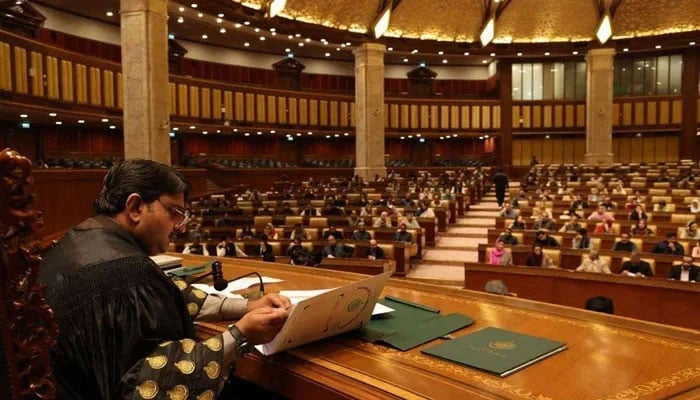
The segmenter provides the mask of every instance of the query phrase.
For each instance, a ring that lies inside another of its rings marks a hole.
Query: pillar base
[[[378,175],[384,179],[387,175],[387,171],[386,167],[356,167],[353,174],[361,176],[365,181],[373,181],[375,176]]]
[[[589,165],[612,165],[614,161],[614,153],[586,153],[585,156],[585,163]]]

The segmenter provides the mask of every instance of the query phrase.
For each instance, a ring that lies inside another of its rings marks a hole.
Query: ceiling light
[[[273,0],[270,2],[269,9],[269,18],[273,18],[277,15],[285,8],[286,4],[286,0]]]
[[[179,131],[179,127],[175,127],[174,126],[173,131]]]
[[[419,65],[419,67],[424,68],[426,67],[426,63],[424,62],[420,62]]]
[[[572,54],[574,55],[578,55],[579,54],[578,51],[573,51]]]
[[[110,125],[109,128],[112,129],[116,129],[116,126],[114,125]]]
[[[421,138],[420,137],[419,142],[424,143],[425,142],[425,138]]]
[[[205,15],[203,13],[199,13],[196,15],[200,18],[201,18]]]
[[[491,52],[490,55],[491,57],[495,57],[496,55],[496,53],[495,52]]]
[[[438,55],[442,55],[445,53],[443,51],[439,51],[438,54]]]
[[[483,136],[479,136],[479,139],[482,140],[485,138]]]
[[[263,36],[260,36],[259,39],[260,41],[264,41],[267,39]]]
[[[346,132],[345,131],[344,136],[349,136],[349,134],[350,133]]]
[[[544,54],[545,56],[549,56],[550,54],[550,52],[545,52]]]
[[[223,21],[223,19],[221,18],[217,18],[216,20],[217,24],[221,24]]]
[[[181,6],[180,6],[178,10],[181,12],[184,12],[185,11],[185,7]]]
[[[690,47],[691,46],[693,46],[697,43],[694,41],[693,41],[689,42]]]
[[[224,33],[226,33],[226,29],[224,28],[222,28],[218,31],[223,34]]]
[[[448,62],[448,60],[447,59],[443,59],[442,62],[443,64],[447,64]]]
[[[330,57],[330,53],[327,52],[323,55],[325,55],[325,57]]]
[[[347,46],[351,46],[351,42],[347,42],[345,43]]]
[[[272,27],[274,28],[270,28],[270,32],[276,32],[276,28]]]
[[[388,46],[387,51],[393,51],[393,47],[389,47]]]
[[[271,135],[272,134],[275,134],[277,132],[274,130],[270,130]]]
[[[256,28],[258,27],[254,28],[254,30],[257,34],[260,30],[260,28]]]
[[[300,47],[304,47],[304,43],[303,42],[299,42],[301,43],[298,43],[299,48]]]
[[[495,34],[495,17],[491,17],[485,26],[480,35],[481,43],[483,47],[487,46],[493,39]]]
[[[206,39],[204,40],[208,39],[208,35],[204,34],[201,35],[202,39]]]
[[[28,118],[28,115],[26,114],[20,114],[20,118]]]
[[[175,39],[175,35],[173,34],[169,34],[168,37],[168,39]]]
[[[260,131],[259,132],[258,130],[257,135],[261,135],[264,133]]]
[[[329,135],[324,136],[327,138],[331,138],[331,136]]]
[[[413,138],[413,135],[408,135],[409,140],[410,139]]]
[[[178,23],[182,23],[184,22],[184,18],[182,17],[178,17],[177,21]]]
[[[56,113],[52,112],[48,114],[50,115],[48,116],[52,117],[56,117],[57,115]]]
[[[482,64],[487,64],[488,62],[488,60],[482,60]]]
[[[237,29],[241,28],[242,25],[240,23],[236,23],[235,25],[234,23],[234,27]]]
[[[313,136],[313,132],[307,132],[307,135],[311,136],[312,134]]]
[[[392,6],[393,1],[389,1],[385,9],[381,12],[380,16],[374,25],[374,32],[375,38],[380,38],[387,30],[389,25]]]
[[[221,133],[221,131],[222,130],[218,129],[217,128],[216,133]]]
[[[251,133],[246,132],[245,134],[244,132],[244,136],[246,136],[246,137],[251,135],[249,134]]]
[[[55,124],[58,125],[62,125],[62,121],[55,121]]]
[[[409,61],[408,58],[404,58],[403,61],[405,63]]]
[[[628,52],[629,50],[629,48],[623,48],[623,52]]]
[[[338,46],[336,49],[336,51],[340,51],[341,50]]]
[[[293,39],[294,37],[294,36],[290,34],[289,36],[288,34],[288,39]]]
[[[660,45],[656,45],[655,47],[656,49],[660,49],[663,47]]]
[[[605,43],[609,40],[612,35],[612,29],[610,16],[607,12],[601,20],[598,26],[596,36],[601,44]]]
[[[249,42],[245,42],[244,45],[245,47],[249,47],[250,45],[250,43]]]
[[[310,38],[306,38],[305,41],[306,43],[307,41],[307,43],[311,41],[311,39]]]
[[[224,18],[224,14],[222,13],[220,13],[216,16],[220,18]]]
[[[109,17],[111,17],[115,14],[111,11],[107,11],[109,12],[106,12],[106,15]]]
[[[302,36],[301,35],[300,33],[296,33],[294,36],[298,38]]]
[[[454,134],[451,136],[455,137],[458,137],[458,134]],[[486,137],[488,137],[487,135]]]
[[[195,125],[191,125],[189,128],[192,130],[196,129],[196,126]]]
[[[247,26],[251,25],[250,24],[250,21],[244,21],[244,23],[243,24]]]
[[[289,48],[285,48],[285,52],[289,53],[290,51],[291,53],[291,49]]]
[[[84,124],[85,122],[86,121],[81,119],[76,122],[79,124]]]
[[[191,6],[193,8],[197,8],[198,6],[198,4],[194,3],[192,3]]]
[[[235,128],[233,130],[234,134],[236,132],[238,132],[238,130],[239,129]]]
[[[337,133],[332,136],[336,137],[339,137],[340,135]]]
[[[467,52],[462,53],[466,56],[471,55],[469,54],[471,53]]]
[[[403,140],[406,138],[403,136],[401,136],[400,139]]]
[[[518,52],[517,55],[518,57],[519,55],[519,57],[523,55],[523,53],[522,52]]]
[[[417,49],[413,49],[415,50],[412,50],[411,54],[417,54],[419,51]]]
[[[294,58],[294,54],[292,53],[288,53],[288,58]]]
[[[342,48],[346,47],[344,43],[340,45]]]
[[[105,118],[101,119],[102,120],[100,121],[105,123],[110,121],[108,120],[110,119]]]
[[[484,135],[485,138],[489,138],[489,135]],[[454,135],[455,137],[457,136],[455,135]]]
[[[302,134],[300,133],[296,133],[296,136],[300,137]]]

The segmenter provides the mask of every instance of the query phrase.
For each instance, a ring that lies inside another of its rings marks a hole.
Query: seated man
[[[597,312],[610,314],[614,314],[614,305],[613,300],[607,297],[601,296],[597,296],[588,299],[585,304],[585,309],[588,310]]]
[[[168,251],[169,235],[185,226],[184,201],[190,191],[189,185],[179,173],[168,166],[147,160],[128,160],[112,166],[103,181],[104,185],[94,204],[95,215],[69,231],[44,257],[39,279],[47,286],[47,297],[60,331],[51,361],[58,399],[118,399],[164,396],[166,392],[181,393],[184,387],[190,398],[216,398],[239,355],[248,351],[248,343],[266,343],[273,339],[287,318],[289,299],[273,293],[256,300],[241,300],[212,296],[190,286],[180,278],[166,276],[148,256]],[[192,320],[236,319],[241,318],[222,333],[197,343]]]
[[[649,263],[641,259],[637,250],[631,252],[630,256],[630,260],[626,261],[622,266],[622,270],[621,275],[636,277],[638,276],[653,277],[653,272]]]
[[[630,235],[627,233],[621,233],[621,240],[614,243],[612,247],[612,251],[620,251],[633,252],[637,250],[636,244],[630,241]]]
[[[578,223],[578,217],[574,214],[575,215],[571,215],[570,220],[564,224],[560,230],[559,231],[560,233],[569,232],[578,232],[582,227],[580,223]]]
[[[217,244],[216,253],[217,251],[217,257],[246,257],[247,255],[235,244],[231,235],[227,235],[222,241]]]
[[[202,244],[200,239],[197,235],[192,243],[186,243],[182,253],[185,254],[191,254],[209,256],[208,250],[205,244]]]
[[[545,247],[559,247],[557,240],[549,236],[547,231],[541,230],[536,232],[536,237],[533,244],[538,246]]]
[[[392,227],[392,223],[391,219],[386,211],[383,211],[380,215],[380,216],[374,219],[373,223],[373,227]]]
[[[364,241],[371,240],[372,238],[370,233],[366,231],[364,222],[360,222],[358,225],[358,229],[352,233],[352,240],[360,241]]]
[[[414,216],[413,212],[408,211],[410,212],[407,212],[406,217],[401,221],[406,224],[408,228],[413,229],[420,229],[420,225],[418,221]]]
[[[516,218],[519,213],[516,209],[513,208],[511,203],[506,202],[503,208],[500,213],[500,216],[503,217],[512,219]]]
[[[328,239],[331,235],[335,237],[338,240],[343,240],[344,236],[342,232],[337,230],[335,225],[330,225],[328,230],[324,232],[323,237],[324,239]]]
[[[294,239],[298,238],[302,240],[310,240],[310,237],[307,231],[305,231],[303,227],[300,223],[296,223],[290,235],[290,239],[294,240]]]
[[[307,204],[303,210],[301,211],[300,216],[305,216],[309,217],[313,216],[317,216],[317,212],[316,208],[312,207],[311,204]]]
[[[581,265],[574,270],[580,272],[600,273],[611,274],[610,268],[604,261],[599,258],[599,254],[597,250],[590,250],[588,257],[584,259]]]
[[[698,273],[700,269],[698,266],[694,265],[692,257],[688,256],[684,256],[683,260],[681,265],[673,265],[670,271],[669,278],[682,281],[697,281]]]
[[[369,242],[370,245],[367,250],[366,254],[366,258],[373,260],[377,260],[384,259],[386,258],[385,254],[382,248],[378,246],[377,241],[373,239]]]
[[[411,233],[407,231],[407,228],[405,223],[401,223],[399,227],[399,230],[394,234],[393,241],[401,241],[411,243],[412,241],[412,237]]]
[[[545,214],[534,224],[533,229],[538,230],[546,230],[550,231],[555,229],[555,224],[554,220],[549,217],[549,216]]]
[[[351,214],[347,217],[348,225],[348,226],[352,227],[356,227],[362,221],[359,217],[357,211],[353,209],[350,213]]]
[[[204,240],[208,239],[208,232],[204,230],[203,231],[202,225],[198,223],[199,224],[196,224],[194,229],[190,229],[187,233],[187,238],[192,241],[196,240],[195,239],[195,238],[199,238],[200,240]]]
[[[234,225],[234,221],[228,213],[224,213],[224,214],[221,219],[218,220],[216,224],[218,226],[232,226]]]
[[[687,223],[687,226],[685,230],[685,238],[690,239],[700,239],[700,229],[698,229],[697,222],[693,220]]]
[[[352,256],[353,249],[350,247],[343,244],[339,244],[334,236],[332,235],[327,237],[328,243],[322,251],[322,258],[344,258]]]
[[[261,257],[263,261],[274,262],[275,258],[274,252],[271,245],[268,242],[267,235],[261,235],[259,244],[255,248],[253,252],[253,257]]]
[[[662,241],[656,243],[653,249],[652,248],[652,253],[661,254],[684,255],[684,251],[683,247],[677,240],[677,236],[675,232],[670,232],[666,234],[666,239]]]
[[[590,238],[586,229],[582,228],[577,231],[575,236],[572,240],[572,249],[591,249],[591,243]]]
[[[309,252],[302,244],[302,240],[298,237],[293,240],[293,244],[288,247],[286,254],[290,259],[290,263],[293,265],[308,265],[311,258]]]
[[[497,240],[502,241],[504,244],[509,245],[517,245],[520,243],[519,242],[518,238],[513,235],[512,234],[512,229],[510,228],[506,228],[504,232],[501,234]]]

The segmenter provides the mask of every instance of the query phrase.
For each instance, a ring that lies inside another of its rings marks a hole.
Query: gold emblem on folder
[[[512,350],[517,348],[516,342],[512,341],[495,341],[489,343],[489,347],[496,350]]]
[[[137,390],[140,396],[145,399],[151,399],[155,398],[159,390],[157,383],[153,380],[149,380],[137,386]]]

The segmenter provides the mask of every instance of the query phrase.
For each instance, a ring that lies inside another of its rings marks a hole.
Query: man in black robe
[[[508,186],[508,178],[501,168],[499,168],[494,176],[493,175],[492,182],[494,183],[497,202],[499,207],[502,207],[504,202],[505,196],[506,191]]]
[[[189,185],[180,174],[170,167],[149,160],[129,160],[113,166],[104,178],[103,187],[94,204],[95,217],[88,219],[69,231],[45,257],[39,279],[47,285],[47,297],[60,330],[58,341],[50,356],[57,388],[57,399],[147,399],[188,398],[213,399],[219,393],[230,370],[234,368],[238,355],[244,353],[250,344],[269,342],[277,334],[287,316],[288,299],[278,295],[269,295],[254,301],[229,299],[210,295],[189,285],[183,279],[167,277],[148,256],[168,251],[169,236],[185,227],[185,199],[190,191]],[[197,342],[194,335],[193,319],[234,319],[241,318],[222,334]]]

